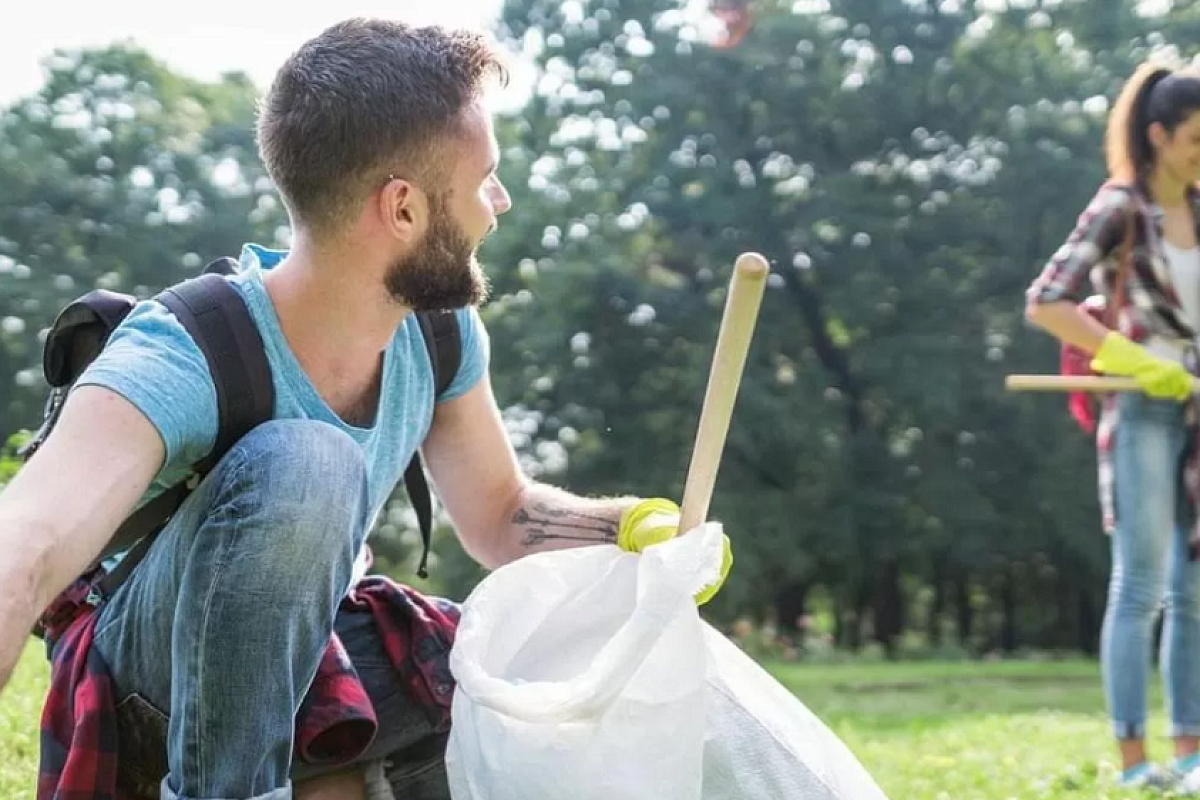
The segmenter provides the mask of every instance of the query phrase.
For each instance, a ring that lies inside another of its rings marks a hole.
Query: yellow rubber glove
[[[640,501],[623,512],[618,529],[617,544],[624,551],[637,553],[650,546],[664,542],[676,535],[680,520],[680,509],[674,502],[659,497]],[[695,597],[697,605],[703,605],[713,598],[722,586],[731,568],[733,559],[730,541],[727,535],[723,535],[723,554],[718,581],[701,590]]]
[[[1144,348],[1115,331],[1110,331],[1105,337],[1091,364],[1092,368],[1098,372],[1134,378],[1145,393],[1153,397],[1174,399],[1181,402],[1190,398],[1193,392],[1193,378],[1182,365],[1177,362],[1155,356]]]

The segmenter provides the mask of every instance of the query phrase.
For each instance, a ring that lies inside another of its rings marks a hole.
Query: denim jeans
[[[125,741],[143,739],[153,751],[155,724],[162,728],[165,762],[157,773],[163,800],[291,800],[293,781],[322,773],[292,760],[294,720],[332,633],[337,631],[375,707],[381,730],[358,762],[376,764],[386,757],[397,800],[448,798],[443,765],[444,738],[435,736],[423,712],[410,704],[368,614],[340,613],[337,606],[350,585],[355,558],[368,528],[366,475],[362,451],[350,437],[328,424],[295,420],[265,423],[240,441],[190,496],[128,581],[101,607],[94,643],[112,670]]]
[[[1150,398],[1136,392],[1120,397],[1120,420],[1116,434],[1114,458],[1117,525],[1112,537],[1112,565],[1107,608],[1102,630],[1101,655],[1106,697],[1115,736],[1121,740],[1145,737],[1146,693],[1152,645],[1153,623],[1160,608],[1164,613],[1160,660],[1171,736],[1200,735],[1200,563],[1188,562],[1187,543],[1191,517],[1182,486],[1180,465],[1186,444],[1183,407],[1178,403]]]

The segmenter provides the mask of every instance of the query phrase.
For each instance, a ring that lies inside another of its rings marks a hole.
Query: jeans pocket
[[[448,735],[438,735],[396,753],[386,760],[385,765],[387,779],[391,786],[395,800],[451,800],[445,765],[445,751],[448,741]]]
[[[161,782],[168,772],[167,746],[168,716],[139,694],[132,693],[122,699],[116,706],[118,737],[118,786],[136,800],[155,800],[159,797]]]

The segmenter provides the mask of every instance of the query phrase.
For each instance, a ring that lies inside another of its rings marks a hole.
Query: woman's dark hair
[[[1174,71],[1162,65],[1147,63],[1139,67],[1125,84],[1113,107],[1108,120],[1105,145],[1109,179],[1130,183],[1143,179],[1155,164],[1155,155],[1149,136],[1149,127],[1158,122],[1169,133],[1194,113],[1200,110],[1200,75],[1187,71]]]

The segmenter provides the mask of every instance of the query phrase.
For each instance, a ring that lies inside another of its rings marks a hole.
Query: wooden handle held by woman
[[[1090,392],[1119,392],[1142,391],[1134,378],[1107,376],[1021,375],[1007,375],[1005,382],[1006,389],[1014,391],[1071,392],[1077,391]],[[1193,390],[1200,393],[1200,379],[1193,379]]]

